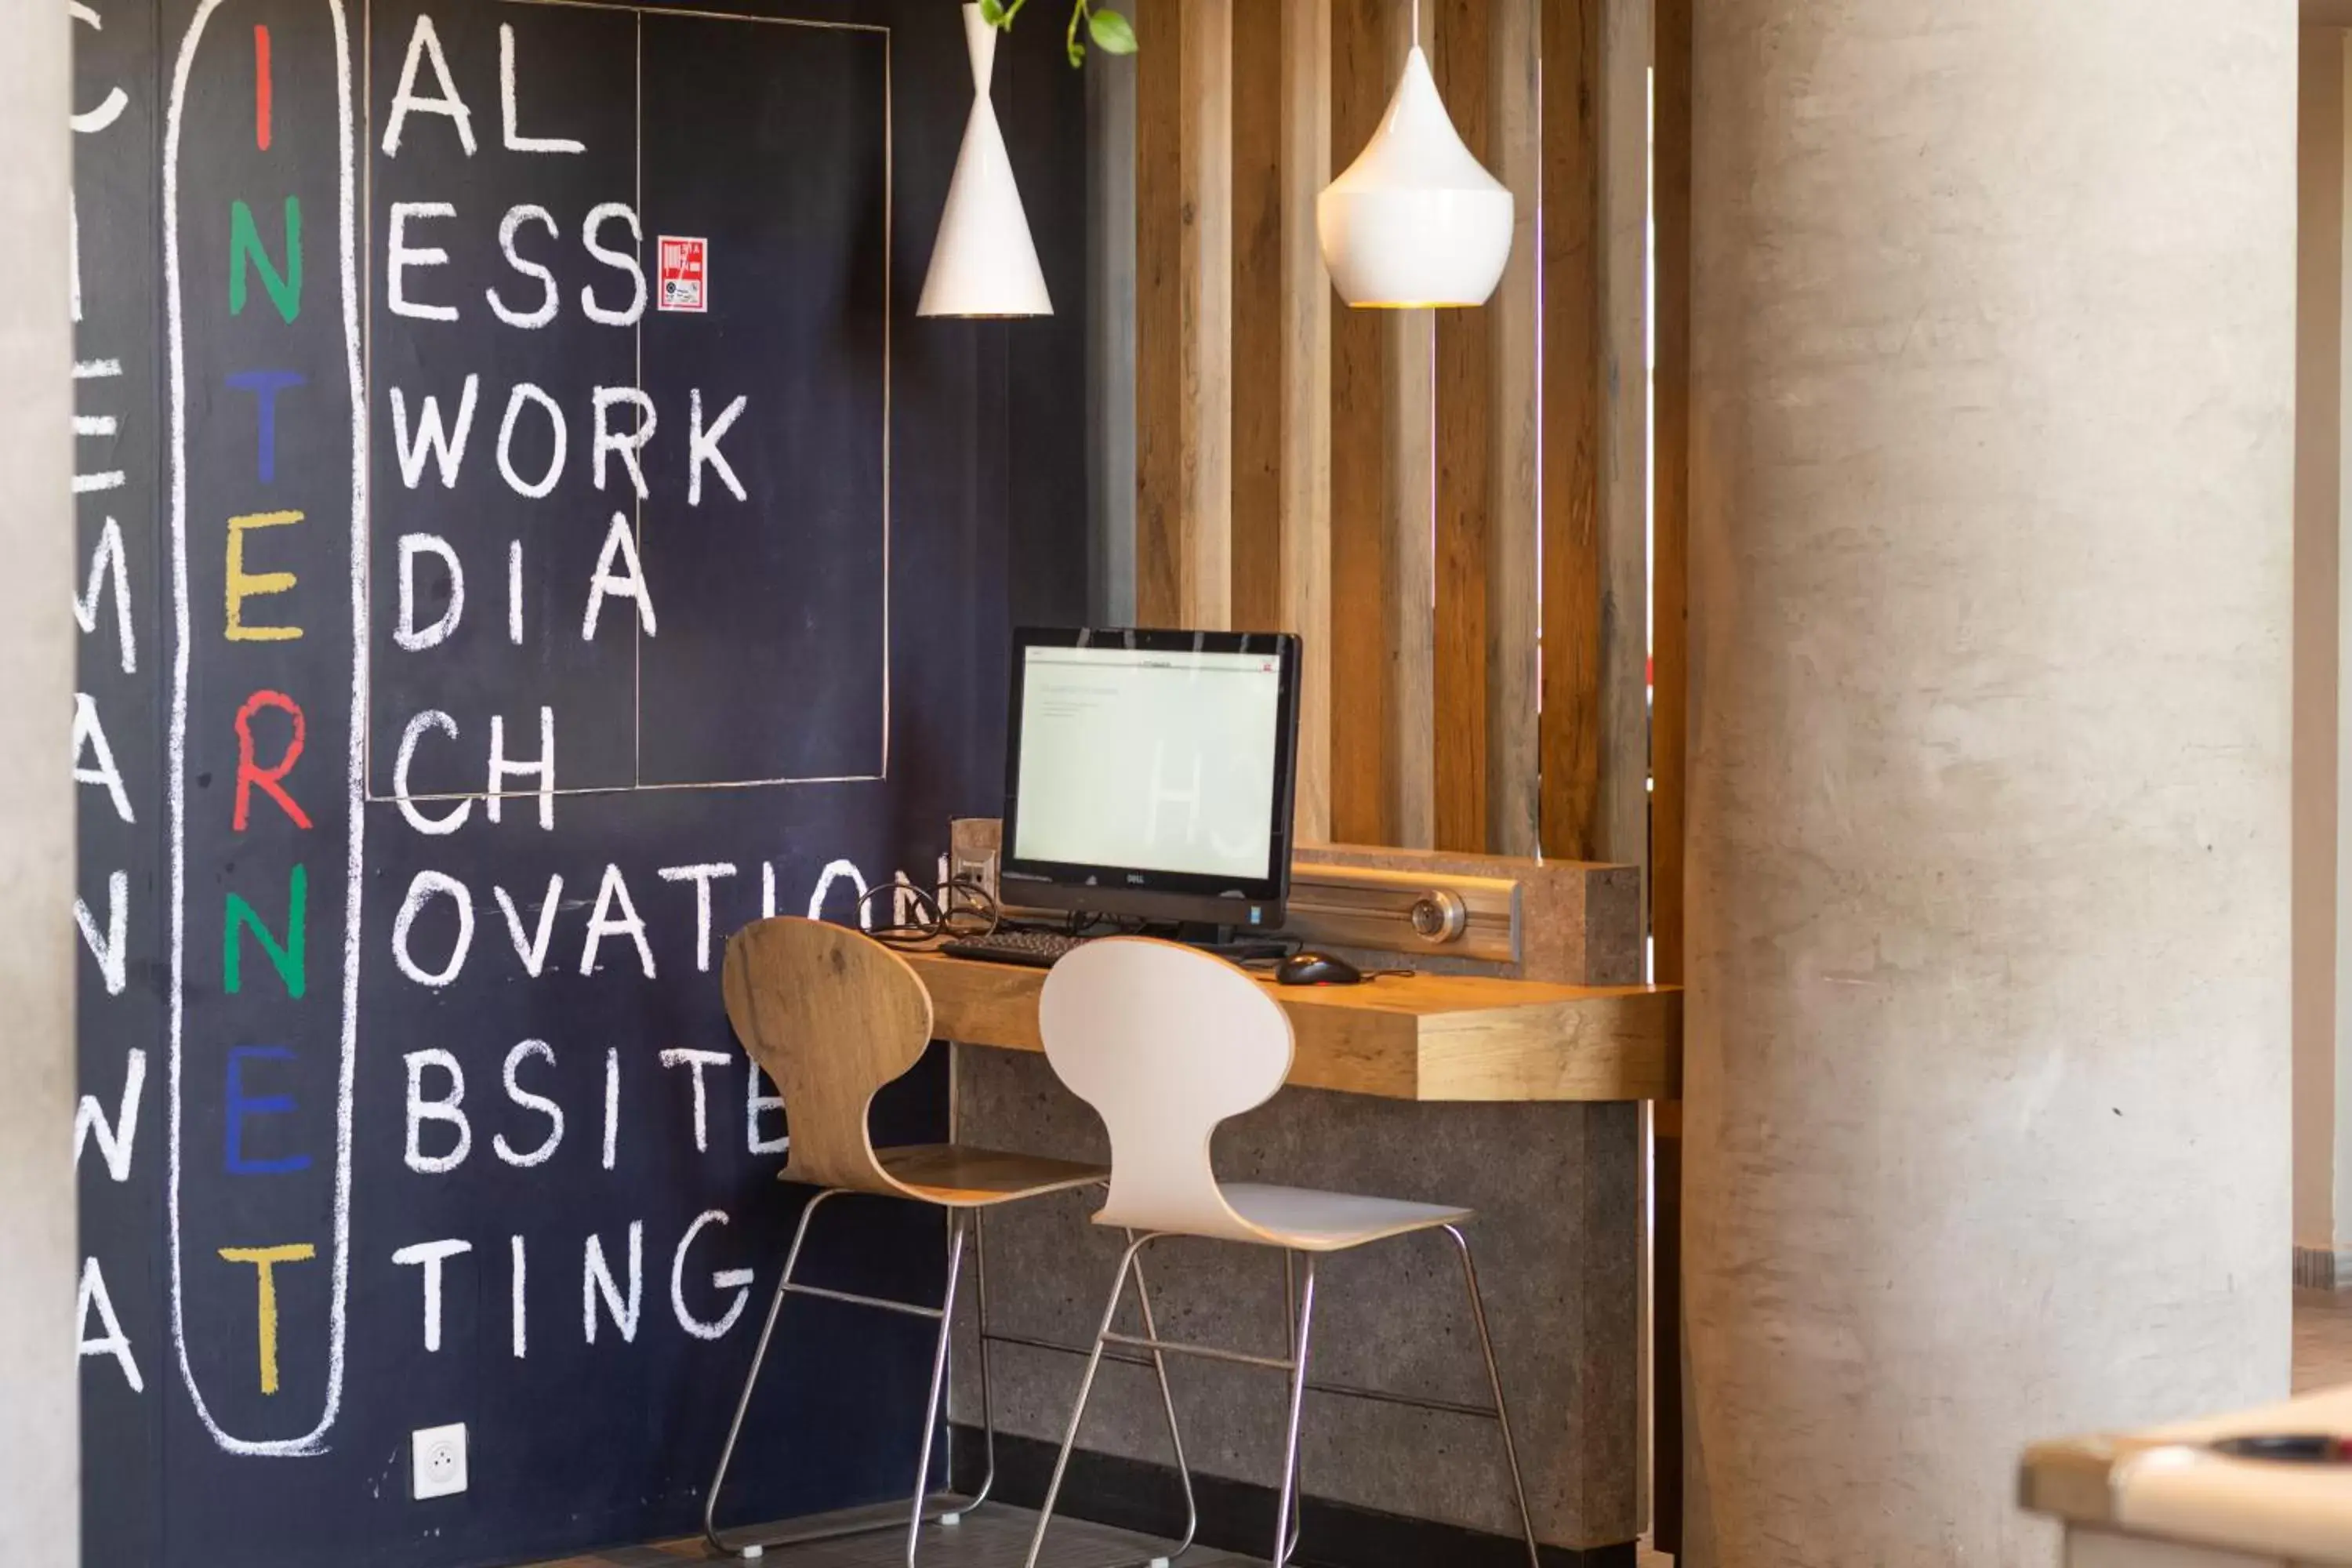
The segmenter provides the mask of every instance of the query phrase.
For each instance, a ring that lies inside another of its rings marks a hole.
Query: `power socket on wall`
[[[413,1500],[418,1500],[459,1494],[467,1489],[467,1429],[463,1423],[414,1430],[412,1437]]]

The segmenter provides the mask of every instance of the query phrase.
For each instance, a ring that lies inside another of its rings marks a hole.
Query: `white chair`
[[[744,1047],[775,1084],[786,1105],[792,1142],[780,1180],[819,1189],[803,1206],[705,1500],[704,1538],[720,1555],[755,1556],[769,1548],[866,1533],[876,1527],[856,1521],[776,1533],[721,1534],[717,1520],[719,1499],[786,1297],[798,1294],[932,1320],[939,1323],[904,1555],[908,1568],[915,1568],[923,1523],[960,1520],[985,1500],[994,1478],[995,1452],[982,1216],[990,1208],[1102,1183],[1102,1168],[1025,1153],[949,1144],[874,1149],[866,1119],[875,1095],[921,1060],[934,1034],[929,992],[904,957],[856,931],[806,920],[776,917],[746,927],[729,941],[722,978],[728,1015]],[[942,1299],[938,1308],[814,1286],[795,1278],[803,1243],[818,1209],[843,1194],[866,1194],[930,1205],[948,1214],[948,1258]],[[974,1254],[985,1471],[978,1492],[965,1500],[929,1491],[929,1479],[966,1236]],[[1175,1417],[1161,1361],[1155,1361],[1172,1439]],[[1151,1310],[1139,1277],[1149,1335]]]
[[[1471,1253],[1461,1226],[1472,1211],[1455,1207],[1255,1184],[1221,1184],[1212,1169],[1211,1142],[1220,1122],[1266,1102],[1286,1079],[1295,1047],[1289,1018],[1265,985],[1234,965],[1189,947],[1146,939],[1112,938],[1087,943],[1056,963],[1045,983],[1040,1006],[1041,1035],[1054,1072],[1100,1115],[1108,1131],[1112,1159],[1108,1200],[1094,1222],[1130,1233],[1029,1546],[1027,1566],[1035,1567],[1106,1346],[1200,1356],[1285,1371],[1291,1384],[1273,1568],[1283,1568],[1297,1547],[1298,1436],[1307,1371],[1318,1256],[1418,1232],[1442,1229],[1455,1246],[1495,1404],[1473,1412],[1496,1421],[1531,1568],[1540,1560]],[[1141,1338],[1112,1330],[1129,1278],[1150,1243],[1173,1235],[1276,1247],[1305,1268],[1286,1358],[1275,1358],[1160,1339],[1148,1320]]]

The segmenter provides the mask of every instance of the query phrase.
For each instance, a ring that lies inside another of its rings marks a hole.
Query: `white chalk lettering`
[[[73,908],[74,919],[85,943],[99,964],[107,995],[121,995],[127,983],[127,873],[119,869],[109,874],[107,930],[101,937],[95,919],[86,901],[77,896]]]
[[[99,605],[110,577],[112,581],[121,670],[126,674],[136,673],[136,647],[123,540],[119,521],[112,516],[107,517],[92,552],[85,590],[72,599],[75,620],[83,635],[96,634]]]
[[[409,113],[425,112],[444,116],[453,122],[466,155],[471,157],[477,150],[469,112],[456,87],[429,12],[420,14],[413,29],[382,146],[386,156],[397,156]],[[419,63],[430,63],[438,87],[437,96],[426,97],[415,91]]]
[[[551,707],[540,708],[540,754],[536,761],[508,761],[503,715],[492,716],[488,776],[487,815],[492,824],[499,823],[506,781],[512,778],[537,778],[538,821],[541,830],[553,830],[555,740]]]
[[[450,321],[459,319],[457,307],[413,300],[407,293],[407,271],[447,265],[448,252],[437,247],[411,247],[407,242],[407,225],[413,220],[456,216],[456,207],[448,203],[394,203],[391,207],[387,243],[387,306],[394,314],[414,319]]]
[[[116,1361],[129,1387],[135,1393],[143,1393],[143,1383],[132,1355],[128,1336],[124,1333],[110,1300],[97,1258],[90,1256],[85,1258],[79,1286],[77,1310],[79,1355],[85,1357],[96,1355],[110,1356]],[[96,1338],[89,1337],[89,1317],[93,1308],[98,1313],[101,1333]]]
[[[509,209],[501,221],[499,235],[500,248],[509,265],[518,273],[537,279],[542,291],[540,304],[529,310],[518,310],[506,304],[495,285],[485,290],[494,314],[506,324],[523,329],[540,329],[552,322],[559,311],[560,293],[554,274],[549,267],[523,256],[517,247],[518,234],[525,222],[543,225],[551,236],[560,237],[560,230],[551,213],[543,206],[523,203]]]
[[[71,734],[73,778],[74,783],[104,786],[121,822],[130,823],[135,820],[121,775],[116,764],[91,696],[77,692]],[[82,760],[86,751],[91,755],[91,763],[85,767]]]
[[[722,1338],[738,1321],[745,1309],[755,1274],[747,1268],[715,1271],[710,1279],[714,1290],[733,1292],[732,1300],[722,1316],[713,1323],[698,1318],[688,1309],[685,1299],[684,1279],[687,1256],[697,1236],[709,1225],[727,1226],[730,1222],[726,1213],[713,1209],[698,1215],[682,1237],[675,1251],[670,1279],[671,1300],[677,1321],[690,1336],[711,1342]]]
[[[567,452],[568,433],[564,416],[556,402],[541,388],[528,383],[518,383],[512,389],[502,420],[499,441],[498,458],[500,474],[512,490],[527,499],[542,499],[551,493],[561,476]],[[512,463],[511,445],[520,409],[527,401],[542,408],[548,416],[551,432],[551,447],[547,469],[540,480],[527,482],[516,470]]]
[[[582,153],[584,150],[583,142],[573,139],[524,136],[519,130],[518,95],[515,30],[510,24],[501,24],[499,30],[502,133],[503,145],[507,151],[539,153]]]
[[[419,410],[414,437],[411,433],[405,395],[400,386],[390,387],[397,459],[405,488],[418,489],[428,457],[434,460],[445,489],[454,489],[459,476],[476,410],[480,377],[468,374],[461,390],[454,433],[445,426],[436,395],[426,395]]]
[[[429,836],[446,836],[457,832],[469,817],[472,801],[460,801],[438,818],[427,816],[415,803],[409,788],[408,776],[416,746],[425,731],[438,730],[455,741],[460,732],[453,717],[440,710],[425,710],[414,716],[405,728],[396,753],[394,778],[394,799],[403,816],[415,830]]]
[[[493,895],[505,917],[512,944],[529,977],[537,978],[542,972],[552,931],[553,920],[563,883],[561,875],[551,875],[538,914],[535,933],[527,938],[516,903],[503,887],[494,885]]]
[[[634,283],[631,303],[624,310],[614,311],[603,306],[596,298],[593,285],[583,285],[580,293],[583,310],[593,321],[608,325],[633,326],[642,318],[647,300],[647,283],[636,252],[642,246],[642,232],[635,212],[625,203],[607,203],[593,208],[583,223],[583,239],[586,249],[600,261],[629,274]],[[610,248],[600,243],[599,233],[604,224],[616,218],[625,221],[632,239],[631,248],[625,251]]]
[[[553,1050],[545,1041],[522,1040],[509,1052],[503,1067],[503,1084],[509,1098],[519,1107],[547,1117],[549,1131],[539,1146],[526,1152],[517,1152],[500,1132],[493,1137],[494,1152],[502,1162],[519,1168],[535,1167],[551,1158],[562,1142],[565,1123],[562,1110],[554,1100],[524,1089],[518,1081],[519,1068],[525,1058],[535,1057],[545,1061],[551,1069],[556,1065]]]
[[[445,540],[428,533],[407,533],[398,539],[399,581],[397,618],[394,633],[395,644],[405,651],[419,652],[440,645],[462,620],[465,600],[464,573],[457,552]],[[447,601],[437,621],[420,629],[416,625],[415,559],[419,554],[431,554],[442,561],[448,581]]]
[[[583,975],[595,973],[601,942],[607,935],[626,934],[634,941],[640,961],[644,977],[656,978],[656,965],[642,921],[636,911],[618,865],[607,864],[587,926],[579,971]],[[610,912],[616,904],[621,913],[616,917]]]
[[[461,881],[437,871],[421,870],[415,875],[395,919],[392,935],[393,952],[400,971],[414,983],[437,989],[451,984],[462,969],[472,941],[475,922],[470,892]],[[427,902],[436,895],[448,899],[457,911],[458,925],[449,955],[443,968],[429,971],[415,961],[409,949],[412,927]]]
[[[601,1239],[593,1234],[586,1238],[582,1290],[584,1341],[592,1345],[597,1340],[597,1303],[600,1293],[607,1311],[625,1342],[634,1342],[638,1323],[642,1295],[643,1222],[631,1222],[628,1232],[628,1289],[625,1305],[606,1261]]]
[[[407,1082],[404,1159],[409,1169],[419,1173],[445,1173],[458,1167],[470,1153],[471,1126],[461,1108],[466,1094],[462,1066],[452,1053],[436,1047],[408,1052],[404,1058]],[[446,1152],[436,1156],[423,1152],[422,1130],[427,1121],[444,1123],[456,1128],[454,1146]],[[427,1100],[424,1088],[424,1073],[428,1068],[440,1069],[448,1079],[448,1093],[439,1100]]]
[[[616,453],[629,474],[635,493],[642,500],[651,494],[643,472],[641,452],[653,437],[658,423],[653,398],[636,387],[598,387],[593,396],[594,427],[592,478],[596,489],[606,488],[606,456]],[[633,428],[625,431],[612,428],[612,411],[626,403],[638,414]]]
[[[703,467],[710,466],[738,502],[748,500],[747,491],[719,447],[719,442],[747,405],[748,397],[739,395],[706,430],[703,424],[701,388],[696,387],[691,392],[688,441],[688,505],[698,506],[701,499]]]
[[[711,884],[714,879],[736,876],[738,868],[731,863],[719,862],[688,866],[662,868],[657,874],[663,880],[672,882],[688,881],[694,884],[696,891],[697,929],[696,944],[698,972],[707,973],[709,967],[711,930],[712,926]]]
[[[398,1267],[421,1266],[423,1300],[423,1346],[426,1353],[438,1352],[442,1345],[442,1302],[443,1264],[447,1258],[472,1252],[472,1242],[461,1239],[448,1238],[409,1245],[393,1252],[391,1261]]]
[[[127,1052],[125,1078],[115,1118],[110,1126],[104,1110],[94,1094],[82,1095],[77,1110],[74,1130],[74,1158],[78,1166],[87,1142],[94,1136],[109,1176],[117,1184],[125,1183],[131,1175],[141,1105],[146,1074],[146,1053],[137,1047]]]
[[[583,626],[583,641],[594,638],[606,595],[629,598],[635,603],[643,632],[649,637],[656,634],[656,616],[638,556],[636,545],[625,514],[615,511],[593,576]],[[618,575],[612,570],[617,561],[625,570]]]
[[[664,1068],[688,1067],[691,1070],[695,1145],[698,1152],[708,1152],[708,1101],[704,1068],[724,1068],[732,1059],[729,1055],[715,1051],[684,1048],[665,1048],[658,1057]]]

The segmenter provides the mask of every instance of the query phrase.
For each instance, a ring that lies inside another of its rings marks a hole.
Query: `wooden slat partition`
[[[1538,301],[1537,256],[1541,156],[1539,0],[1490,0],[1489,168],[1516,195],[1516,232],[1512,259],[1484,314],[1492,345],[1488,510],[1486,526],[1486,848],[1492,853],[1531,857],[1539,847],[1538,453]]]
[[[1601,510],[1603,426],[1601,319],[1601,111],[1603,0],[1543,0],[1541,21],[1542,160],[1542,370],[1540,837],[1547,856],[1598,860],[1601,812],[1603,576]]]
[[[1654,674],[1650,847],[1654,980],[1677,985],[1685,979],[1685,855],[1688,701],[1687,587],[1691,453],[1690,310],[1693,0],[1654,0],[1652,172],[1655,254],[1652,605]],[[1682,1130],[1678,1106],[1660,1106],[1653,1119],[1656,1262],[1653,1317],[1657,1352],[1653,1358],[1653,1534],[1661,1552],[1681,1551],[1684,1502],[1683,1372],[1679,1277]]]
[[[1448,310],[1435,321],[1435,557],[1433,697],[1433,842],[1440,848],[1483,852],[1488,846],[1489,552],[1496,477],[1491,457],[1496,414],[1496,317],[1486,311]],[[1491,166],[1491,28],[1488,0],[1442,0],[1436,6],[1433,67],[1440,91],[1466,147]]]
[[[1601,50],[1599,338],[1602,352],[1603,459],[1601,524],[1602,586],[1599,821],[1595,858],[1627,864],[1645,861],[1648,837],[1648,413],[1646,351],[1649,91],[1652,0],[1606,0]]]
[[[1233,11],[1233,362],[1235,371],[1232,401],[1233,510],[1232,603],[1235,628],[1279,628],[1283,624],[1282,478],[1284,437],[1282,359],[1285,322],[1283,132],[1285,109],[1282,5],[1243,3]]]
[[[1233,540],[1233,0],[1145,0],[1136,21],[1146,45],[1137,58],[1137,614],[1146,625],[1220,628],[1231,625]]]
[[[1394,386],[1384,315],[1335,308],[1331,321],[1330,450],[1332,710],[1331,834],[1340,843],[1398,843],[1386,771],[1386,752],[1391,735],[1388,605],[1397,590],[1391,527],[1393,475],[1388,454]],[[1331,149],[1334,165],[1344,167],[1370,138],[1388,99],[1395,68],[1389,24],[1400,0],[1330,0]]]
[[[1302,843],[1319,844],[1332,839],[1332,291],[1323,268],[1316,225],[1315,201],[1332,175],[1331,0],[1286,0],[1280,6],[1281,84],[1282,464],[1280,496],[1283,625],[1304,637],[1295,831]],[[1262,374],[1244,363],[1245,376]]]

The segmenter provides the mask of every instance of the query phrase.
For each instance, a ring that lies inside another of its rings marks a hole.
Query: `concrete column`
[[[2053,1563],[2055,1539],[2014,1509],[2014,1464],[2030,1437],[2246,1405],[2286,1391],[2289,1351],[2289,752],[2296,75],[2295,0],[1709,0],[1696,11],[1687,1239],[1696,1562],[1899,1568]]]
[[[70,497],[70,339],[68,300],[68,15],[63,5],[9,5],[8,47],[0,62],[0,144],[10,150],[0,181],[0,470],[9,492],[0,526],[0,1560],[71,1563],[79,1561],[77,1379],[73,1313],[77,1276],[75,1191],[69,1153],[75,1056],[72,1000],[73,795],[67,748],[73,678],[74,623],[67,612],[75,530]]]

